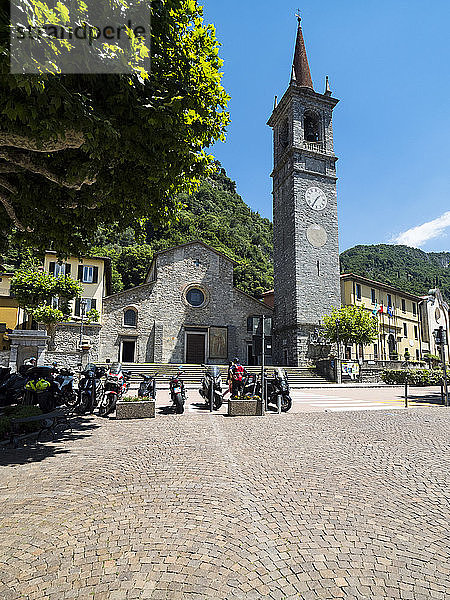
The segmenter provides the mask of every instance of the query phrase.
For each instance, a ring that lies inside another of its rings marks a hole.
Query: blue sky
[[[334,96],[341,99],[334,116],[335,151],[338,156],[340,242],[341,250],[360,244],[388,243],[396,239],[429,251],[450,250],[450,79],[449,75],[450,45],[449,33],[450,7],[448,0],[421,1],[381,0],[365,2],[354,0],[304,0],[300,6],[311,71],[316,90],[323,93],[325,76],[329,75]],[[265,0],[204,0],[205,18],[216,26],[218,38],[222,42],[221,55],[224,60],[224,84],[232,99],[230,106],[232,120],[226,144],[217,144],[212,150],[237,185],[238,191],[249,205],[264,216],[272,218],[271,189],[272,146],[271,131],[266,125],[276,93],[281,98],[289,82],[297,24],[295,16],[298,4],[283,0],[276,2]]]

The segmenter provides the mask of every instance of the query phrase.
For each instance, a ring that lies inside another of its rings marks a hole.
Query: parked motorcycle
[[[80,378],[78,386],[78,397],[74,408],[77,413],[82,414],[88,412],[92,413],[97,406],[101,395],[101,379],[105,374],[105,367],[99,367],[90,362],[80,374]]]
[[[222,383],[220,369],[219,367],[210,365],[208,366],[202,365],[205,369],[204,377],[203,377],[199,391],[200,394],[205,400],[206,405],[210,407],[210,410],[219,410],[223,403]]]
[[[171,399],[175,409],[176,414],[180,414],[184,413],[184,407],[186,400],[186,396],[184,383],[181,379],[181,368],[178,370],[176,375],[171,377],[169,381],[169,386],[171,395]]]
[[[27,382],[25,375],[20,372],[11,374],[9,368],[2,370],[0,385],[0,406],[9,406],[15,404],[22,403],[25,395],[25,386]]]
[[[150,398],[154,400],[156,399],[156,377],[159,375],[156,373],[151,376],[140,374],[140,376],[145,380],[140,384],[138,392],[138,397],[143,398]]]
[[[66,368],[60,368],[54,377],[54,381],[57,386],[56,395],[57,393],[57,404],[60,405],[64,404],[70,407],[74,407],[77,401],[77,396],[73,388],[74,378],[74,372]]]
[[[27,369],[26,376],[25,392],[27,400],[26,404],[37,404],[44,414],[52,411],[61,403],[61,398],[58,393],[59,389],[54,376],[55,366],[34,366]]]
[[[281,412],[288,412],[292,406],[292,400],[290,396],[290,391],[287,374],[281,367],[274,368],[273,377],[267,377],[267,403],[278,407],[278,397],[281,401]]]
[[[106,379],[104,389],[103,396],[99,404],[99,416],[105,417],[112,413],[115,409],[117,402],[125,395],[129,388],[129,380],[131,377],[131,372],[123,372],[121,363],[114,363],[106,369]]]

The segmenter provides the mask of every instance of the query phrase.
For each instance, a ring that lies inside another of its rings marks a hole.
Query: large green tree
[[[152,21],[151,40],[152,66],[150,71],[145,71],[138,59],[128,75],[58,75],[45,73],[38,75],[11,75],[9,71],[8,19],[9,1],[0,0],[1,21],[0,44],[0,225],[4,234],[12,234],[16,241],[41,249],[51,245],[62,254],[83,252],[89,239],[99,226],[119,222],[122,229],[147,219],[156,224],[171,220],[179,208],[178,193],[190,193],[197,187],[200,177],[211,170],[214,161],[204,150],[217,140],[223,139],[229,119],[226,109],[228,97],[221,84],[221,63],[214,27],[203,23],[201,6],[194,0],[148,0]],[[46,3],[39,0],[28,0],[32,8]]]
[[[326,315],[323,317],[325,337],[332,342],[347,345],[351,345],[355,344],[363,349],[364,346],[376,341],[378,336],[378,324],[376,318],[367,310],[362,306],[345,306],[338,309],[333,309],[330,315]]]

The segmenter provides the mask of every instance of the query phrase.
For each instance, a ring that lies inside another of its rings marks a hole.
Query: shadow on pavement
[[[424,395],[416,394],[408,395],[408,399],[413,402],[418,403],[441,405],[441,406],[445,404],[445,400],[443,401],[440,393],[436,393],[434,394],[429,394],[425,396]]]
[[[72,431],[68,425],[62,430],[58,430],[57,435],[54,440],[50,435],[38,443],[37,438],[38,432],[31,434],[29,437],[19,440],[19,445],[16,449],[8,445],[0,448],[0,466],[11,466],[39,462],[52,457],[70,452],[70,442],[87,437],[96,429],[100,428],[100,425],[91,420],[82,417],[70,418],[70,423]]]

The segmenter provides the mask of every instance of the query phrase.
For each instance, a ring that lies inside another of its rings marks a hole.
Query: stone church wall
[[[172,249],[157,256],[155,281],[109,297],[104,300],[103,326],[100,335],[100,354],[102,359],[118,360],[122,340],[136,340],[136,362],[156,362],[185,363],[185,330],[198,330],[207,332],[209,327],[228,327],[228,358],[238,355],[245,361],[247,354],[247,342],[251,342],[251,334],[247,335],[247,317],[260,314],[272,314],[272,309],[233,288],[233,262],[200,244],[194,244]],[[202,290],[206,298],[204,305],[197,308],[190,306],[186,299],[186,293],[192,285]],[[124,327],[124,313],[129,307],[137,312],[137,327]],[[226,359],[216,360],[210,359],[210,363],[223,363]]]

